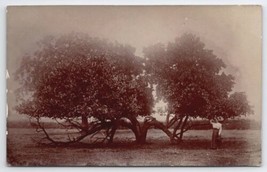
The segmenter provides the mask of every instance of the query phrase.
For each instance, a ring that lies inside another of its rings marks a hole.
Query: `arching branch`
[[[90,128],[90,129],[85,132],[82,132],[80,133],[81,135],[75,138],[72,138],[72,140],[69,136],[69,141],[58,141],[52,138],[46,130],[44,126],[45,125],[41,123],[39,117],[37,117],[36,120],[38,128],[45,134],[45,137],[40,140],[42,140],[46,139],[47,140],[51,143],[49,144],[58,145],[66,145],[75,143],[80,141],[89,135],[93,134],[105,128],[107,128],[105,124],[101,123],[94,123]]]

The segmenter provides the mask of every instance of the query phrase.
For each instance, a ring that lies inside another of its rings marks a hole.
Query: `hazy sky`
[[[25,53],[29,53],[35,50],[37,41],[48,35],[57,35],[72,32],[82,32],[94,36],[105,38],[111,41],[116,41],[129,44],[136,48],[136,54],[142,56],[142,48],[159,42],[166,43],[174,40],[174,38],[184,33],[192,33],[198,36],[206,44],[206,48],[214,50],[215,55],[222,59],[226,62],[228,67],[227,71],[233,74],[236,78],[236,85],[235,90],[246,92],[249,100],[253,106],[258,119],[260,119],[261,111],[261,47],[261,36],[262,29],[261,8],[258,6],[161,6],[154,7],[150,6],[143,7],[137,6],[133,7],[103,6],[93,6],[59,7],[9,7],[7,15],[7,51],[8,55],[7,64],[8,70],[11,78],[8,82],[9,91],[9,99],[8,101],[10,108],[15,105],[15,101],[13,91],[17,85],[13,79],[12,75],[19,65],[22,57]],[[15,114],[10,118],[18,118]]]

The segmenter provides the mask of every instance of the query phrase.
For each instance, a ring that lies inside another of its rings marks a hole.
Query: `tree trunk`
[[[177,119],[178,121],[176,114],[170,121],[170,115],[172,114],[167,114],[166,120],[167,118],[166,123],[166,127],[169,128],[177,122]]]
[[[176,136],[176,133],[177,131],[180,127],[182,123],[184,117],[181,117],[178,123],[175,127],[173,131],[172,138],[173,140]]]
[[[137,143],[144,144],[146,142],[146,138],[147,134],[149,128],[153,126],[158,129],[160,129],[169,137],[171,142],[173,142],[172,134],[163,123],[160,122],[155,119],[152,119],[152,120],[144,122],[143,127],[142,125],[140,135],[139,142]]]
[[[88,119],[86,115],[85,117],[83,114],[82,119],[82,127],[84,131],[87,131],[89,127]]]
[[[108,133],[109,137],[108,141],[109,145],[111,143],[113,143],[113,139],[116,131],[118,127],[118,122],[114,122],[112,127],[110,133]]]
[[[151,126],[149,123],[144,123],[142,127],[141,128],[138,140],[139,145],[140,144],[144,144],[146,141],[147,132],[148,130]]]
[[[136,142],[139,143],[140,141],[140,134],[141,132],[140,125],[139,121],[135,118],[128,118],[131,122],[132,125],[129,127],[133,132],[135,134]]]
[[[184,130],[184,128],[186,125],[189,115],[187,115],[181,127],[180,137],[179,137],[181,141],[183,136]]]
[[[116,131],[119,126],[122,126],[128,128],[132,130],[135,136],[136,142],[139,142],[140,134],[140,126],[138,121],[134,118],[126,118],[131,121],[130,122],[124,121],[126,120],[122,118],[118,120],[117,121],[112,123],[112,127],[110,133],[109,131],[110,142],[112,142],[112,140]]]

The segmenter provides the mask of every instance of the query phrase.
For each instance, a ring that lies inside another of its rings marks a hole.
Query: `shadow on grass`
[[[82,142],[69,145],[58,146],[50,145],[39,145],[36,147],[43,148],[62,148],[79,149],[83,148],[92,149],[121,149],[119,150],[128,149],[163,149],[174,148],[184,150],[195,150],[206,149],[210,149],[211,141],[209,140],[184,140],[180,142],[175,144],[171,144],[170,142],[164,141],[152,141],[148,140],[145,144],[137,144],[136,142],[132,141],[131,142],[127,141],[117,141],[113,143],[109,144],[105,143],[88,143]],[[248,143],[246,141],[234,140],[223,140],[222,144],[221,145],[218,149],[245,149],[248,147]]]
[[[211,141],[209,140],[184,140],[184,141],[178,144],[179,148],[181,149],[190,150],[194,149],[198,150],[199,149],[210,149],[211,143]],[[220,146],[219,145],[218,149],[244,149],[248,146],[246,141],[234,140],[224,140]]]

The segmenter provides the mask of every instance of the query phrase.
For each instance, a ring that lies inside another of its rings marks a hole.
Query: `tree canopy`
[[[211,50],[206,49],[204,43],[197,37],[191,34],[185,34],[166,45],[158,44],[144,48],[144,58],[135,56],[133,47],[117,43],[112,43],[105,40],[91,37],[85,34],[73,33],[56,37],[49,36],[38,43],[39,47],[34,53],[24,57],[20,67],[16,73],[16,78],[20,83],[20,87],[17,91],[19,100],[16,109],[19,113],[28,115],[37,119],[38,125],[44,132],[49,140],[56,143],[48,134],[39,121],[43,117],[59,120],[64,120],[74,127],[81,131],[82,135],[70,142],[79,140],[102,129],[107,129],[107,136],[112,139],[119,124],[125,126],[134,132],[137,140],[145,141],[147,130],[152,126],[161,129],[173,140],[178,137],[182,138],[183,133],[187,130],[187,123],[190,117],[212,118],[219,116],[226,118],[244,115],[252,111],[245,94],[241,92],[233,92],[234,82],[234,76],[224,73],[225,64],[221,59],[215,56]],[[174,114],[175,118],[166,126],[151,117],[153,105],[153,85],[156,85],[157,97],[168,103],[168,114]],[[142,126],[137,119],[138,116],[146,116],[145,120]],[[169,131],[168,127],[175,124],[174,131]],[[91,117],[97,121],[89,122]]]
[[[88,116],[93,116],[100,119],[119,117],[127,115],[149,115],[152,101],[151,89],[147,87],[146,79],[142,76],[143,66],[140,58],[134,55],[134,49],[129,46],[124,46],[118,43],[114,44],[95,38],[88,37],[88,35],[72,34],[57,38],[49,37],[40,42],[40,49],[31,56],[28,56],[23,59],[21,67],[17,70],[17,77],[21,82],[22,86],[20,90],[23,95],[29,95],[17,108],[19,112],[34,116],[57,118]]]
[[[158,44],[144,49],[144,53],[147,61],[148,71],[151,74],[153,82],[157,85],[157,96],[164,99],[168,104],[170,113],[189,115],[195,117],[203,117],[210,118],[216,115],[221,115],[225,114],[218,110],[216,103],[221,104],[222,99],[230,101],[232,97],[236,97],[237,93],[231,96],[232,91],[234,84],[234,78],[231,74],[226,74],[223,70],[226,66],[224,62],[213,54],[212,50],[205,49],[204,43],[197,37],[191,34],[183,34],[180,38],[176,38],[174,42],[170,42],[166,47],[162,44]],[[248,103],[244,101],[239,101],[242,105],[247,107],[247,109],[243,107],[244,113],[248,112]],[[238,113],[228,113],[228,116],[234,116]],[[246,96],[244,95],[241,97],[246,100]]]
[[[225,64],[222,60],[214,55],[212,50],[206,49],[204,44],[197,36],[190,34],[184,34],[173,42],[169,42],[167,47],[160,43],[146,48],[144,50],[148,72],[152,78],[152,82],[156,85],[157,95],[159,99],[165,100],[168,104],[168,113],[177,115],[175,116],[181,119],[177,126],[176,124],[176,129],[181,128],[181,133],[182,133],[189,117],[197,118],[198,117],[210,119],[219,116],[226,118],[242,115],[252,112],[244,93],[233,93],[234,82],[234,78],[232,75],[224,73]]]
[[[89,127],[88,118],[93,117],[100,121],[104,122],[108,120],[114,121],[124,117],[132,119],[138,116],[147,116],[151,114],[151,110],[153,105],[152,88],[148,87],[148,83],[146,78],[143,74],[144,66],[141,58],[134,55],[134,48],[127,45],[122,45],[118,43],[111,43],[107,41],[96,38],[92,38],[83,34],[70,34],[59,37],[47,37],[39,43],[39,48],[33,55],[25,56],[20,67],[16,73],[17,78],[20,82],[21,86],[18,91],[20,100],[16,110],[20,113],[29,115],[36,118],[47,117],[54,119],[61,119],[70,120],[82,118],[81,128],[84,127],[86,131]]]

